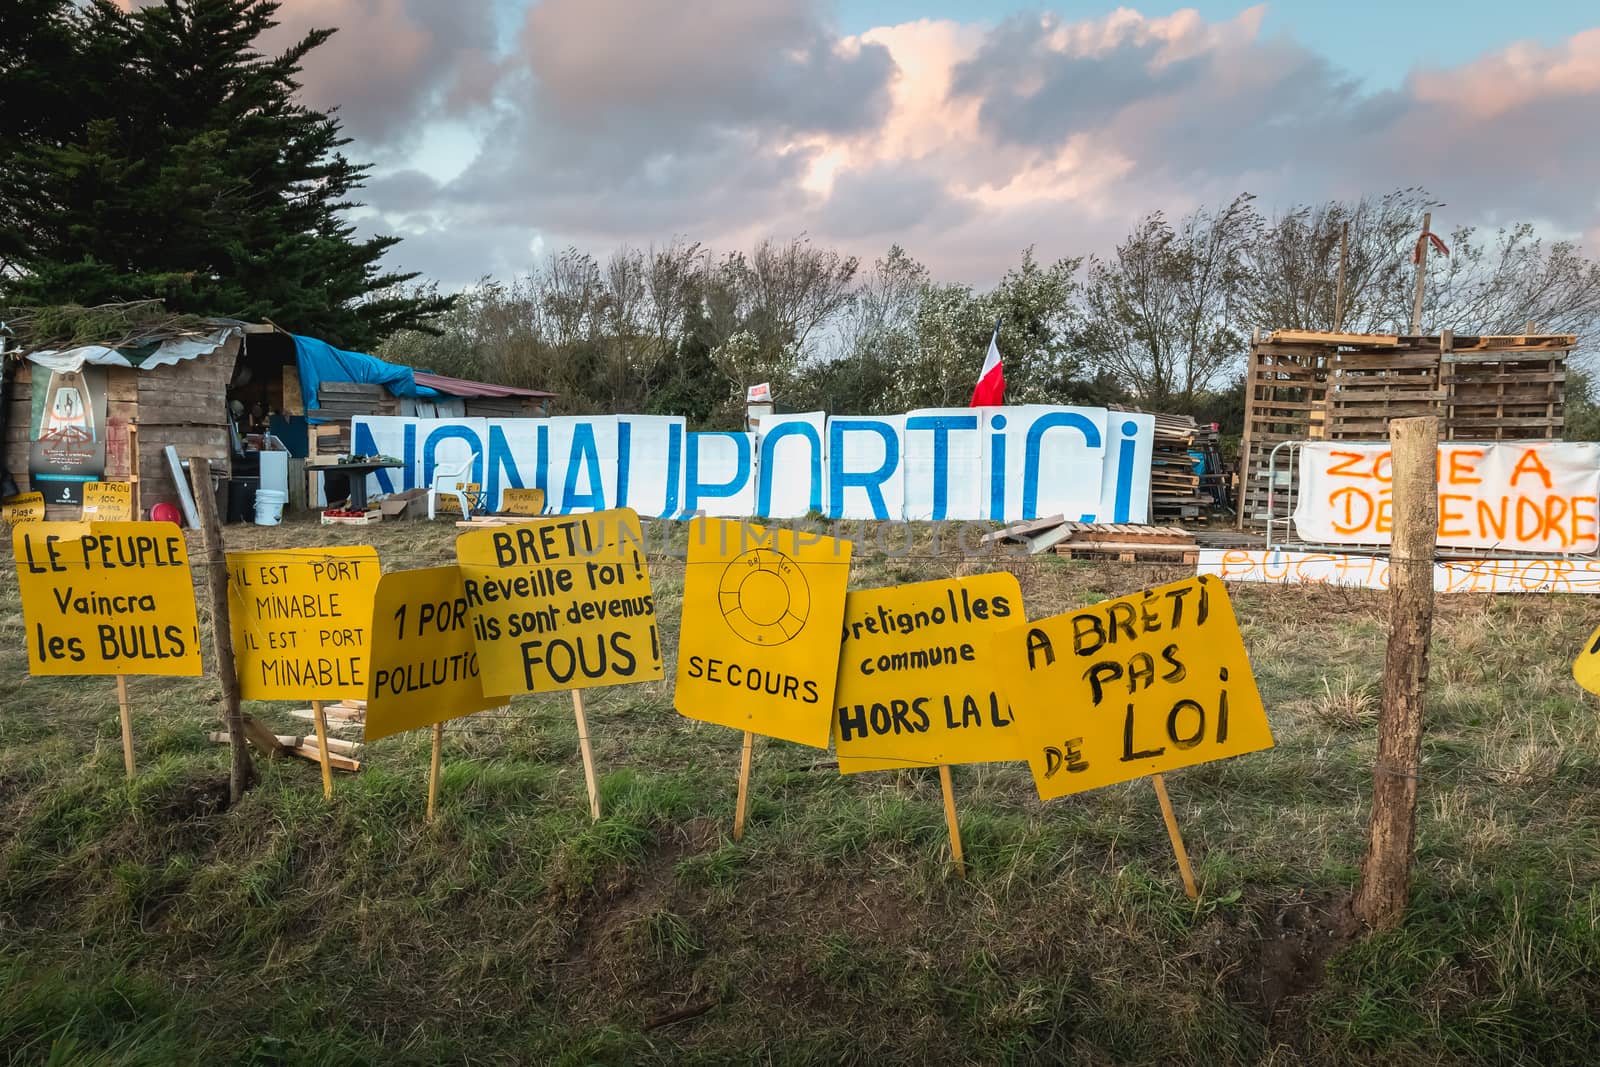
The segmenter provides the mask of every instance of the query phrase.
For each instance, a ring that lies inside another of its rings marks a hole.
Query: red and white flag
[[[981,373],[975,386],[969,406],[973,407],[1002,405],[1004,401],[1005,382],[1001,356],[997,343],[1000,322],[997,320]]]

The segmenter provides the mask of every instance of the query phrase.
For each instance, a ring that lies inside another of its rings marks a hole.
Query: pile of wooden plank
[[[458,519],[454,524],[459,528],[486,528],[520,524],[536,520],[543,516],[505,515],[496,514],[476,516],[468,519]]]
[[[1016,523],[984,536],[983,543],[1027,544],[1030,555],[1049,551],[1071,558],[1093,558],[1140,562],[1151,561],[1182,563],[1198,563],[1198,551],[1193,535],[1181,528],[1128,524],[1092,524],[1066,521],[1062,515]]]
[[[290,755],[320,763],[321,753],[315,733],[300,735],[270,734],[265,726],[245,715],[247,733],[253,746],[267,749],[268,754],[279,756]],[[325,704],[323,708],[326,731],[361,731],[364,727],[366,701],[350,699]],[[363,747],[360,742],[329,735],[327,739],[328,760],[331,768],[356,773],[362,766],[357,758]],[[314,722],[315,715],[312,708],[293,710],[294,717]],[[208,735],[211,742],[226,744],[229,740],[226,732],[213,732]]]

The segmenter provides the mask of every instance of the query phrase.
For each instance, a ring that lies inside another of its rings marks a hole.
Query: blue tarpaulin
[[[295,343],[302,398],[307,415],[314,419],[314,411],[321,406],[318,397],[320,385],[323,381],[381,385],[397,396],[431,398],[441,396],[436,390],[416,384],[411,368],[390,363],[370,355],[338,349],[321,340],[292,334]]]

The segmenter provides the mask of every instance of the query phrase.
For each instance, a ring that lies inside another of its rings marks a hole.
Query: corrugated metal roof
[[[477,382],[419,371],[412,374],[417,385],[431,388],[450,396],[498,398],[511,397],[552,398],[558,395],[550,392]]]

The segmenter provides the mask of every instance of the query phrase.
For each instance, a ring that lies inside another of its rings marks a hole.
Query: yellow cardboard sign
[[[82,514],[83,521],[133,521],[132,506],[131,482],[88,482],[83,485]]]
[[[996,660],[1000,678],[1029,743],[1028,757],[1040,798],[1047,799],[1271,747],[1274,743],[1234,613],[1223,583],[1212,576],[1200,576],[1009,629],[996,642]]]
[[[544,514],[546,500],[545,490],[537,488],[506,488],[501,491],[501,510],[503,514],[523,516],[535,516]]]
[[[506,526],[471,530],[457,537],[457,553],[485,691],[496,693],[543,692],[657,680],[664,676],[660,640],[639,517],[631,508],[620,508],[580,515],[556,516]]]
[[[830,735],[852,545],[847,541],[799,530],[773,529],[729,520],[701,518],[691,522],[674,702],[678,712],[687,717],[823,748]]]
[[[13,548],[22,601],[30,673],[37,675],[147,675],[192,676],[203,673],[192,580],[184,534],[168,523],[96,523],[29,523],[12,530]]]
[[[436,498],[436,513],[461,515],[461,506],[459,498],[449,491],[441,491]],[[478,498],[481,491],[481,483],[456,482],[454,489],[465,493],[470,503]]]
[[[1583,688],[1592,693],[1600,694],[1600,628],[1597,628],[1588,638],[1574,662],[1572,670],[1575,681]]]
[[[6,524],[12,526],[27,522],[43,522],[45,518],[45,504],[42,492],[31,492],[6,497],[0,507],[0,511]]]
[[[995,636],[1025,618],[1020,587],[1014,574],[1001,572],[849,593],[846,603],[835,706],[834,737],[841,773],[915,766],[1019,760],[1027,758],[1026,740],[1000,689],[992,648]]]
[[[373,611],[373,631],[370,646],[370,680],[364,730],[367,741],[503,705],[509,697],[484,695],[461,574],[456,565],[387,573],[378,582]]]
[[[368,666],[374,598],[380,571],[377,551],[367,545],[310,549],[289,549],[228,553],[230,618],[237,675],[243,700],[317,700],[364,699],[368,692]]]

